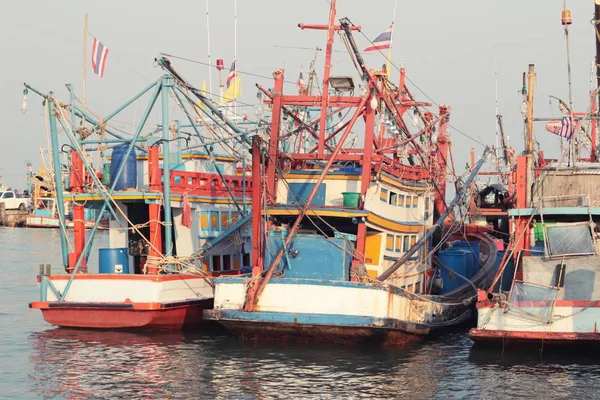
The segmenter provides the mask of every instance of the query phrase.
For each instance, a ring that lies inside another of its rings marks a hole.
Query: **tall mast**
[[[87,52],[88,20],[88,15],[86,12],[84,17],[83,52],[83,70],[82,93],[82,102],[83,110],[87,112],[86,105],[86,88],[87,66]],[[82,119],[83,124],[85,124],[85,119]]]
[[[210,39],[209,16],[209,0],[206,0],[206,16],[207,38],[207,45],[208,61],[209,89],[210,93],[208,97],[212,99],[212,76],[211,69],[212,71],[211,54]]]
[[[571,121],[571,130],[573,125],[573,103],[572,88],[571,71],[570,52],[569,31],[568,26],[572,23],[571,12],[566,9],[566,0],[563,0],[563,9],[561,17],[561,22],[564,27],[567,56],[569,96],[569,114]],[[572,132],[572,136],[570,140],[571,144],[570,148],[571,150],[571,163],[573,166],[578,159],[579,153],[579,148],[574,130]]]
[[[323,157],[324,153],[325,131],[326,127],[327,109],[329,97],[328,94],[328,84],[331,67],[331,58],[334,35],[334,28],[336,13],[336,0],[331,0],[330,14],[329,17],[326,51],[324,74],[323,78],[321,110],[319,125],[319,131],[318,154],[319,157]]]
[[[528,91],[527,94],[527,115],[526,124],[527,124],[525,149],[527,160],[527,182],[531,183],[533,168],[533,126],[534,104],[535,73],[534,64],[529,64],[529,68],[527,76]],[[526,194],[527,192],[526,201],[528,207],[531,200],[531,189],[528,183]]]

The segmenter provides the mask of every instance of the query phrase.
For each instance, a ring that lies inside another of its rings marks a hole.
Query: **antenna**
[[[499,136],[499,117],[501,118],[499,113],[498,94],[498,81],[497,58],[497,52],[495,44],[494,46],[494,67],[495,89],[495,104],[496,126],[496,132],[495,153],[495,157],[498,158]]]

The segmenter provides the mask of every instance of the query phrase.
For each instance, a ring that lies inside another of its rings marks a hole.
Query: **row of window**
[[[386,241],[386,249],[387,251],[399,253],[406,252],[413,246],[415,245],[417,239],[417,235],[397,235],[387,234]]]
[[[220,231],[224,230],[235,221],[239,218],[239,212],[235,211],[202,211],[200,214],[200,229],[203,231]]]
[[[244,254],[236,254],[214,255],[210,257],[203,259],[203,267],[204,271],[209,272],[217,272],[237,270],[241,269],[241,266],[250,266],[250,256],[249,252]]]
[[[380,196],[380,200],[388,204],[395,206],[407,208],[417,208],[419,203],[419,197],[415,195],[415,196],[400,194],[381,187]]]

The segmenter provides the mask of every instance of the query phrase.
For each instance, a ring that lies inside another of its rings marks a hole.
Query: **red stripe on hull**
[[[592,344],[596,346],[600,346],[600,333],[588,332],[583,333],[571,332],[542,332],[520,331],[483,330],[474,328],[470,330],[469,335],[472,340],[477,343],[502,346],[507,347],[525,347],[539,345],[587,345]]]
[[[87,307],[60,307],[54,308],[50,307],[41,309],[43,317],[48,323],[62,327],[98,329],[136,329],[163,330],[177,330],[188,327],[201,324],[203,320],[202,315],[203,310],[210,308],[211,304],[197,304],[150,310],[142,310],[130,308],[123,309],[115,308]]]

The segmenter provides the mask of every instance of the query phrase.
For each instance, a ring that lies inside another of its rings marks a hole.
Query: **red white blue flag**
[[[305,86],[305,83],[303,77],[303,71],[302,67],[301,67],[299,76],[297,81],[297,85],[298,91],[301,95],[304,90]]]
[[[109,50],[96,38],[94,37],[93,49],[92,54],[92,65],[94,73],[101,77],[103,77],[105,69],[106,62]]]
[[[228,89],[231,85],[231,83],[236,76],[237,76],[236,61],[235,59],[232,63],[230,70],[229,75],[226,81],[226,86]]]
[[[372,45],[364,49],[365,52],[370,51],[380,50],[387,49],[391,47],[392,35],[392,25],[390,25],[388,29],[386,29],[383,33],[376,37],[372,43]]]

